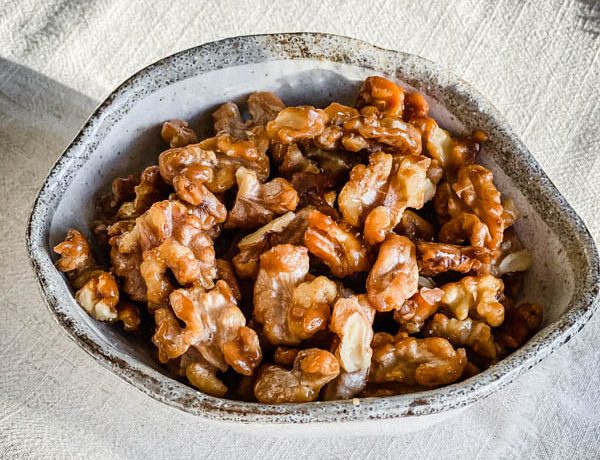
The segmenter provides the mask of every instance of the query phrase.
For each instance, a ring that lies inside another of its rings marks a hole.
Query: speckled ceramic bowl
[[[44,297],[52,313],[74,340],[98,362],[151,397],[182,410],[238,428],[266,428],[268,433],[316,434],[329,436],[334,431],[361,432],[412,429],[431,423],[497,391],[570,339],[591,318],[598,293],[599,267],[597,250],[587,229],[496,109],[468,84],[433,63],[416,56],[383,49],[350,38],[321,34],[302,33],[239,37],[201,45],[166,58],[138,72],[118,88],[98,108],[49,173],[33,206],[27,237],[28,251]],[[145,348],[109,326],[95,322],[76,303],[64,277],[54,268],[51,247],[62,239],[70,226],[89,232],[93,212],[92,199],[115,178],[154,162],[163,145],[158,132],[162,121],[172,118],[189,119],[198,128],[217,105],[230,100],[242,100],[248,93],[259,90],[275,91],[288,104],[326,105],[330,100],[352,102],[362,78],[380,73],[427,94],[435,117],[447,128],[460,132],[478,127],[490,133],[490,142],[486,142],[481,161],[493,170],[499,189],[514,200],[523,215],[516,226],[527,247],[532,250],[535,262],[528,275],[524,298],[542,302],[546,307],[545,327],[521,349],[477,376],[460,383],[422,393],[383,398],[365,398],[358,401],[321,402],[272,406],[209,397],[164,375]]]

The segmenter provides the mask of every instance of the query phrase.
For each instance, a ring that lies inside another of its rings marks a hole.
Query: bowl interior
[[[379,49],[351,39],[315,34],[285,35],[242,37],[193,48],[145,69],[121,86],[97,111],[51,172],[34,206],[28,244],[40,283],[51,308],[60,321],[87,351],[131,383],[156,398],[191,412],[231,421],[286,422],[314,420],[363,420],[403,415],[435,413],[471,402],[488,394],[542,358],[565,339],[564,329],[591,316],[591,301],[598,292],[589,292],[590,280],[597,279],[596,251],[583,224],[561,197],[520,142],[500,118],[493,107],[461,81],[417,57]],[[50,249],[63,239],[68,228],[75,227],[90,236],[96,197],[109,188],[111,180],[157,162],[158,154],[166,147],[160,137],[161,122],[174,118],[188,119],[203,137],[211,134],[211,111],[228,100],[243,103],[247,95],[256,91],[274,91],[289,105],[308,104],[323,107],[333,101],[353,103],[361,80],[372,74],[383,74],[410,89],[416,87],[427,95],[435,118],[443,127],[461,134],[480,127],[490,133],[490,141],[485,144],[480,161],[492,170],[499,189],[514,201],[521,216],[516,226],[519,235],[534,257],[534,265],[527,275],[522,300],[538,301],[545,306],[545,329],[525,347],[478,376],[446,388],[390,398],[374,407],[368,400],[362,408],[343,403],[315,403],[300,405],[262,406],[208,397],[160,374],[160,370],[145,344],[136,343],[113,327],[94,321],[77,305],[64,278],[49,262],[57,259]],[[567,321],[565,311],[583,309]],[[307,57],[306,45],[318,51]],[[328,40],[335,45],[333,51],[322,42]],[[284,46],[280,43],[292,37],[296,40]]]

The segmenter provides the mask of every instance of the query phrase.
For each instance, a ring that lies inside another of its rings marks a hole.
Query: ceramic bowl
[[[382,49],[354,39],[324,34],[300,33],[238,37],[205,44],[163,59],[132,76],[103,102],[52,168],[35,201],[27,233],[28,252],[44,298],[54,316],[71,337],[99,363],[151,397],[182,410],[239,429],[267,429],[269,434],[279,433],[331,435],[333,431],[356,432],[411,429],[438,421],[502,388],[566,342],[583,327],[593,313],[598,292],[599,271],[598,254],[589,231],[492,104],[467,83],[429,61],[413,55]],[[194,127],[209,126],[211,110],[227,100],[242,101],[251,91],[275,91],[288,105],[305,104],[324,106],[331,101],[353,102],[361,80],[372,74],[386,75],[405,86],[425,92],[431,104],[433,114],[445,128],[461,133],[478,127],[490,134],[482,154],[482,162],[492,170],[500,191],[514,200],[522,216],[516,228],[534,257],[534,266],[528,273],[524,298],[543,303],[546,313],[543,329],[519,350],[475,377],[443,388],[394,397],[300,404],[266,405],[209,397],[166,376],[150,355],[147,346],[135,342],[112,327],[93,321],[76,303],[64,276],[53,266],[52,246],[61,240],[70,226],[90,233],[94,197],[107,188],[112,178],[132,172],[157,161],[157,155],[164,147],[159,135],[161,122],[173,118],[189,119]]]

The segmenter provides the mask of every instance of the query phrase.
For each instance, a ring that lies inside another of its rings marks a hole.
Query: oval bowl
[[[598,295],[599,265],[595,243],[583,223],[493,105],[468,84],[432,62],[410,54],[383,49],[355,39],[318,33],[295,33],[237,37],[209,43],[169,56],[139,71],[116,89],[97,109],[52,168],[33,205],[27,232],[28,253],[44,299],[56,319],[75,341],[99,363],[152,398],[182,410],[237,429],[276,434],[329,436],[333,433],[380,433],[417,429],[443,419],[502,388],[566,342],[592,317]],[[524,298],[544,303],[546,315],[543,329],[520,349],[492,367],[465,381],[429,391],[392,397],[298,404],[266,405],[209,397],[163,374],[147,347],[90,318],[76,303],[65,278],[54,268],[52,246],[61,240],[69,227],[77,227],[90,234],[94,197],[107,188],[113,177],[134,171],[157,161],[157,155],[164,147],[159,134],[161,121],[173,118],[189,119],[194,127],[207,126],[212,108],[228,100],[241,101],[250,91],[273,90],[287,103],[323,106],[333,100],[351,102],[363,78],[378,73],[426,94],[440,125],[459,133],[481,128],[490,135],[480,158],[493,172],[500,191],[514,200],[522,215],[516,228],[534,257],[534,266],[528,273]]]

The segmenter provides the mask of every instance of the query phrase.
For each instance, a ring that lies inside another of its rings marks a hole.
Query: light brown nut
[[[474,352],[486,358],[496,360],[497,351],[496,344],[490,326],[485,323],[467,318],[463,320],[459,320],[455,318],[449,318],[443,314],[437,313],[428,321],[424,331],[425,337],[439,337],[447,339],[454,346],[468,347]]]
[[[207,362],[224,372],[230,365],[239,373],[250,375],[260,362],[262,354],[256,333],[245,326],[246,322],[245,318],[237,306],[231,290],[225,281],[218,280],[214,289],[207,291],[199,287],[174,290],[169,297],[170,304],[177,318],[185,323],[185,328],[182,328],[165,313],[161,311],[161,319],[166,316],[165,326],[159,325],[159,320],[156,312],[155,319],[158,325],[153,341],[162,355],[161,360],[175,358],[192,346],[196,348]]]
[[[394,311],[394,320],[400,324],[400,329],[410,334],[415,334],[421,330],[426,320],[436,312],[440,305],[441,300],[444,294],[442,290],[438,288],[420,287],[418,291],[404,303],[401,309]]]
[[[231,102],[227,102],[220,106],[212,115],[214,126],[214,130],[216,134],[228,134],[237,139],[247,139],[247,131],[250,127],[248,123],[243,120],[239,111],[237,104]]]
[[[96,263],[90,248],[89,243],[83,234],[79,231],[75,229],[69,229],[65,240],[60,243],[53,248],[54,252],[60,255],[59,259],[56,263],[57,268],[63,272],[69,272],[80,271],[94,267]]]
[[[485,248],[470,246],[461,246],[448,244],[428,242],[417,242],[417,249],[419,272],[421,276],[433,276],[450,271],[455,271],[460,273],[477,272],[484,271],[491,261],[491,252]]]
[[[173,178],[172,184],[178,197],[185,202],[189,204],[200,208],[209,216],[213,218],[215,225],[224,222],[227,215],[227,210],[221,201],[209,190],[205,184],[210,183],[213,179],[213,173],[211,167],[197,164],[182,169],[180,174]]]
[[[259,125],[266,126],[268,122],[274,120],[280,111],[281,112],[285,107],[285,105],[279,97],[270,92],[255,92],[250,95],[247,101],[248,109],[253,125]]]
[[[183,147],[172,148],[162,152],[159,156],[159,169],[161,176],[166,183],[172,184],[174,178],[182,173],[183,170],[193,166],[205,166],[211,168],[217,166],[217,157],[214,151],[202,148],[199,144],[191,144]]]
[[[322,134],[328,121],[327,115],[323,110],[308,106],[300,106],[296,107],[289,107],[280,111],[275,119],[267,123],[266,130],[268,136],[273,141],[285,144],[290,144],[299,140],[306,139],[311,139]]]
[[[189,125],[185,120],[177,119],[164,122],[161,129],[161,138],[172,147],[182,147],[190,144],[194,144],[198,142],[197,134]]]
[[[274,345],[296,345],[326,327],[330,312],[330,306],[337,296],[337,285],[323,276],[305,282],[309,267],[309,259],[306,248],[287,244],[275,246],[261,255],[259,271],[254,288],[254,317],[258,323],[262,324],[265,337]]]
[[[414,242],[419,241],[433,241],[435,236],[433,225],[412,210],[406,209],[403,213],[400,222],[395,228],[395,232],[410,239]]]
[[[152,339],[152,343],[158,348],[158,358],[161,363],[166,363],[170,360],[179,357],[185,353],[190,346],[186,337],[182,333],[182,328],[177,318],[170,307],[161,307],[154,311],[155,330]]]
[[[103,272],[90,278],[76,293],[75,298],[80,305],[95,319],[101,321],[113,321],[117,319],[117,305],[119,301],[119,293],[117,284],[112,274],[107,272]]]
[[[373,356],[369,381],[376,383],[397,382],[412,385],[416,384],[428,387],[433,387],[452,383],[457,381],[461,376],[467,363],[466,353],[464,349],[455,350],[447,340],[442,338],[433,338],[417,339],[413,337],[408,337],[392,342],[373,347]]]
[[[304,243],[310,252],[324,262],[335,276],[342,278],[357,272],[363,272],[368,270],[370,266],[370,258],[368,250],[354,230],[343,222],[337,222],[320,212],[315,210],[309,216],[307,229],[304,236]]]
[[[225,226],[227,228],[255,229],[269,222],[276,216],[296,209],[299,199],[297,192],[289,182],[282,178],[276,178],[265,184],[260,183],[255,172],[242,167],[235,172],[238,188],[234,206],[229,213]]]
[[[217,278],[226,282],[229,286],[235,299],[239,303],[242,297],[239,285],[232,264],[226,260],[222,259],[216,259]]]
[[[294,245],[299,245],[303,244],[304,233],[308,225],[308,216],[313,209],[308,208],[303,208],[295,214],[291,212],[285,214],[273,220],[253,233],[248,235],[238,242],[238,247],[240,251],[233,259],[233,263],[238,277],[256,279],[258,272],[260,254],[277,245],[286,243]]]
[[[369,165],[367,166],[360,164],[353,167],[350,173],[350,179],[344,186],[340,192],[338,199],[339,208],[346,222],[355,227],[361,227],[366,217],[370,211],[381,203],[385,197],[387,182],[392,170],[393,163],[393,159],[392,155],[379,152],[369,155]]]
[[[500,330],[496,334],[496,339],[502,346],[511,351],[516,349],[523,345],[533,334],[539,330],[542,324],[543,316],[543,309],[541,305],[534,303],[524,303],[520,305],[506,310],[506,319]]]
[[[124,330],[128,332],[134,331],[138,330],[141,320],[140,312],[139,308],[131,303],[123,301],[121,301],[116,305],[117,313],[117,320],[122,322]]]
[[[500,301],[502,299],[504,286],[502,280],[489,275],[477,277],[468,276],[455,283],[448,283],[440,288],[445,292],[441,302],[449,308],[453,315],[459,320],[463,320],[470,316],[473,319],[482,320],[493,327],[500,326],[504,320],[504,307]]]
[[[202,357],[195,349],[190,349],[181,357],[179,366],[190,383],[192,385],[204,393],[217,397],[223,397],[227,393],[228,389],[222,381],[216,375],[217,369],[205,360]]]
[[[440,230],[440,238],[443,242],[458,243],[468,238],[473,246],[484,246],[491,250],[498,249],[502,241],[505,225],[504,210],[501,200],[501,196],[494,184],[492,172],[480,165],[468,165],[460,168],[458,172],[458,181],[451,187],[460,201],[459,205],[447,205],[447,211],[451,218]],[[449,193],[447,189],[443,192],[446,196]],[[460,213],[455,208],[462,208]]]
[[[258,401],[262,403],[271,404],[307,402],[316,400],[319,394],[320,389],[339,374],[339,365],[335,356],[324,350],[313,348],[300,351],[297,355],[292,369],[288,370],[276,365],[267,365],[262,368],[255,383],[254,393]]]
[[[417,266],[415,246],[408,238],[391,233],[381,245],[377,259],[367,278],[366,287],[369,301],[376,310],[382,312],[400,309],[406,300],[417,292],[419,275]]]
[[[423,94],[419,92],[412,92],[408,93],[405,93],[403,117],[406,120],[410,122],[411,120],[416,119],[427,117],[429,112],[429,105]]]
[[[360,90],[357,103],[357,107],[372,106],[376,107],[378,111],[387,115],[396,116],[402,116],[404,108],[404,90],[393,82],[382,77],[376,76],[366,78]]]
[[[292,300],[287,313],[287,320],[289,333],[299,340],[304,340],[310,338],[317,332],[326,328],[330,316],[331,306],[337,297],[337,285],[324,276],[320,276],[312,280],[300,283],[293,291]]]
[[[373,330],[372,326],[375,315],[375,311],[364,295],[338,299],[334,306],[330,326],[330,330],[337,335],[337,345],[334,352],[341,366],[340,375],[326,386],[324,397],[325,400],[348,399],[357,395],[365,388],[372,356],[371,344],[373,337]]]
[[[291,304],[294,288],[304,280],[309,270],[309,258],[306,248],[287,244],[275,246],[261,255],[258,275],[254,287],[254,317],[258,323],[263,325],[263,332],[268,340],[274,345],[295,345],[300,341],[289,332],[287,320],[288,310]]]
[[[387,234],[393,230],[399,223],[406,208],[419,209],[434,196],[436,187],[426,174],[432,162],[428,157],[408,155],[404,157],[396,158],[389,178],[385,196],[378,207],[372,210],[366,218],[364,228],[364,237],[366,242],[372,245],[382,242]]]
[[[142,253],[139,251],[128,253],[123,253],[119,252],[117,245],[111,245],[110,255],[111,263],[111,270],[121,281],[121,285],[123,292],[129,296],[133,300],[143,302],[147,301],[146,292],[146,285],[140,271],[140,266],[143,261]]]

